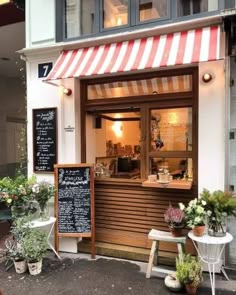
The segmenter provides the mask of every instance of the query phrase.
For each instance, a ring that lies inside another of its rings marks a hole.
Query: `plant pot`
[[[200,225],[202,226],[195,226],[193,229],[193,234],[196,236],[201,236],[199,237],[203,236],[205,229],[205,225]]]
[[[40,261],[36,262],[28,262],[28,266],[30,274],[33,275],[37,275],[41,273],[42,269],[42,258]]]
[[[165,285],[170,291],[175,292],[179,292],[183,287],[183,286],[180,282],[176,277],[176,273],[171,273],[166,276],[164,281]]]
[[[14,264],[16,272],[17,273],[22,274],[20,273],[25,273],[27,270],[28,269],[27,264],[25,260],[18,260],[20,261],[14,260]]]
[[[191,284],[185,284],[186,293],[190,295],[195,295],[197,290],[197,287]]]
[[[176,237],[180,237],[183,236],[182,231],[183,227],[173,227],[169,226],[169,229],[172,235],[172,236]]]

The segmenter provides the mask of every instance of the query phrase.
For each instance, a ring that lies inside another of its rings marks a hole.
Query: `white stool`
[[[146,277],[146,278],[150,278],[152,270],[153,271],[161,272],[167,274],[172,272],[173,271],[164,268],[156,267],[158,266],[153,266],[154,255],[157,250],[157,256],[158,258],[159,242],[160,241],[170,242],[173,243],[177,243],[178,253],[179,257],[183,257],[182,256],[185,251],[185,246],[186,238],[185,236],[181,237],[174,237],[170,232],[166,232],[158,230],[153,229],[149,232],[148,237],[149,239],[153,240],[147,268]]]

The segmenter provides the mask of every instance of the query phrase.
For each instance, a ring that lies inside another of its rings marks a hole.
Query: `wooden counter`
[[[158,181],[156,182],[152,182],[148,180],[147,180],[143,182],[142,181],[142,186],[146,187],[159,188],[177,189],[183,189],[190,190],[192,187],[192,181],[182,180],[172,180],[171,182],[167,183],[159,183]]]

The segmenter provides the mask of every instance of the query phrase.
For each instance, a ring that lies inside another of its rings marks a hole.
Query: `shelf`
[[[190,190],[192,186],[192,181],[182,180],[172,180],[171,182],[164,184],[163,184],[156,182],[152,182],[147,180],[143,182],[142,181],[142,186],[145,187],[159,188],[176,189],[181,189]]]

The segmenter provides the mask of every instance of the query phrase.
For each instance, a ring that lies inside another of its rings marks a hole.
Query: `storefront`
[[[25,50],[28,68],[28,128],[29,174],[33,174],[32,121],[32,109],[55,107],[58,112],[58,163],[79,163],[83,162],[95,164],[95,207],[96,241],[110,244],[135,247],[141,249],[147,249],[151,246],[147,239],[147,233],[153,228],[168,230],[162,215],[170,203],[175,206],[179,202],[187,202],[199,194],[203,188],[213,189],[225,189],[225,146],[222,140],[225,135],[225,35],[221,21],[217,18],[206,26],[194,25],[187,30],[183,30],[183,25],[170,30],[142,30],[133,33],[86,41],[82,41],[40,49]],[[149,186],[146,181],[149,175],[156,175],[168,173],[168,183],[157,183],[156,187]],[[38,76],[39,65],[45,65],[53,61],[55,65],[45,80]],[[62,250],[77,252],[77,241],[68,240],[64,243],[60,243]],[[160,246],[164,256],[173,256],[175,251],[170,245],[164,244]],[[38,178],[45,179],[45,174],[37,173]],[[46,177],[53,179],[52,173]],[[64,89],[72,90],[65,94]]]

